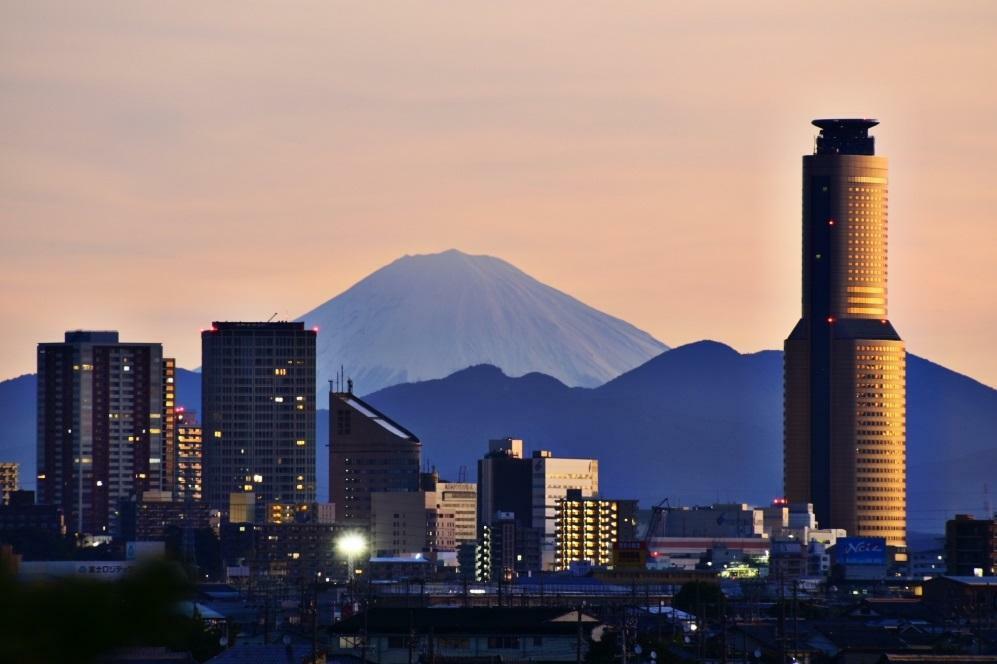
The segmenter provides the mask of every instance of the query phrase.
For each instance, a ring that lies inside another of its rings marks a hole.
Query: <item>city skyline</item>
[[[989,91],[995,47],[986,30],[997,10],[987,3],[967,4],[957,15],[940,2],[907,6],[903,14],[856,4],[855,41],[831,41],[818,51],[806,46],[810,12],[768,4],[729,8],[721,19],[699,8],[634,7],[617,15],[550,4],[524,17],[506,7],[392,8],[391,15],[374,7],[290,13],[266,6],[236,15],[206,7],[189,16],[150,6],[63,8],[36,4],[8,9],[2,32],[0,135],[10,155],[0,171],[0,193],[4,198],[0,313],[19,324],[5,329],[0,355],[2,379],[32,371],[34,343],[72,329],[119,329],[125,338],[161,342],[182,367],[197,366],[198,330],[209,320],[293,319],[400,255],[457,249],[496,256],[673,346],[704,338],[720,339],[744,352],[776,347],[798,306],[798,168],[787,158],[816,135],[799,118],[872,115],[887,122],[876,136],[897,165],[892,173],[894,270],[892,313],[911,351],[993,386],[997,383],[997,355],[990,349],[997,284],[990,254],[997,129],[989,122],[996,99]],[[175,311],[144,295],[163,288],[181,296]],[[279,252],[267,239],[276,230],[285,231],[295,253]],[[181,252],[189,268],[163,280]]]

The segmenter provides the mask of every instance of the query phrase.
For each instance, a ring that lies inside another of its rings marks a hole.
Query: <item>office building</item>
[[[490,440],[486,456],[478,461],[478,523],[479,527],[492,523],[497,513],[510,514],[524,527],[532,527],[533,470],[531,460],[524,458],[523,443],[521,439],[505,438]]]
[[[858,537],[883,537],[891,547],[904,547],[906,535],[905,345],[887,318],[887,249],[888,171],[886,158],[875,155],[874,138],[867,133],[876,120],[833,119],[813,121],[820,130],[814,154],[803,157],[803,207],[802,316],[784,344],[784,491],[789,502],[812,503],[819,526],[840,529]]]
[[[0,462],[0,505],[8,505],[10,492],[19,490],[19,464],[12,462]]]
[[[195,412],[178,407],[174,415],[175,461],[175,493],[178,501],[201,501],[203,497],[203,460],[202,456],[203,430],[199,423]]]
[[[555,536],[555,519],[557,502],[566,497],[569,490],[578,490],[582,497],[598,496],[598,461],[591,459],[554,458],[551,452],[544,450],[536,450],[532,458],[532,496],[531,501],[532,527],[542,532],[541,549],[541,569],[549,570],[554,568],[556,547]]]
[[[59,506],[67,518],[68,526],[73,532],[109,537],[117,523],[119,504],[147,490],[161,490],[165,487],[163,419],[167,402],[164,381],[165,365],[160,343],[121,343],[116,332],[67,331],[62,343],[40,343],[37,350],[38,388],[37,482],[39,503]]]
[[[435,471],[421,474],[422,490],[435,492],[437,510],[453,513],[454,527],[453,538],[455,549],[464,544],[477,542],[477,485],[473,483],[461,482],[451,482],[439,479],[439,474]]]
[[[302,504],[315,502],[316,437],[315,432],[315,375],[316,331],[308,329],[300,322],[214,322],[211,328],[202,332],[202,369],[203,495],[210,508],[227,511],[231,492],[246,492],[255,494],[260,520],[268,502]]]
[[[620,542],[633,542],[636,538],[637,514],[637,500],[613,500],[595,497],[583,497],[579,489],[569,489],[565,498],[557,500],[555,512],[555,556],[554,569],[565,570],[578,563],[604,567],[613,565],[614,548]]]
[[[371,509],[370,524],[371,552],[377,557],[395,557],[455,550],[454,533],[454,513],[438,506],[437,493],[430,491],[397,491],[393,492],[374,492],[370,494]]]
[[[367,529],[370,523],[371,509],[371,494],[378,492],[418,491],[420,487],[421,442],[414,434],[350,392],[329,392],[330,440],[329,460],[330,502],[335,503],[341,524]]]
[[[997,517],[986,519],[976,519],[969,515],[961,514],[946,522],[945,555],[948,576],[997,576]]]

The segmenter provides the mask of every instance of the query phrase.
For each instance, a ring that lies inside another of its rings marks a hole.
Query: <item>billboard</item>
[[[836,564],[853,565],[887,565],[887,554],[885,538],[875,537],[846,537],[838,538],[833,551]]]

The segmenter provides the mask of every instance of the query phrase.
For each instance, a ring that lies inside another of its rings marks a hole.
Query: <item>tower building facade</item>
[[[341,523],[354,527],[369,528],[371,519],[371,495],[378,492],[416,492],[420,487],[421,442],[413,433],[352,393],[332,391],[329,395],[330,438],[329,455],[329,480],[330,502],[334,503]]]
[[[208,506],[228,514],[231,493],[254,494],[259,517],[265,510],[266,504],[274,502],[302,505],[315,502],[315,476],[316,444],[315,421],[316,331],[305,328],[302,322],[215,322],[210,329],[202,332],[202,420],[203,494]]]
[[[846,529],[850,535],[884,537],[890,546],[905,546],[906,525],[906,373],[904,344],[888,319],[887,244],[888,191],[887,158],[875,155],[874,138],[867,132],[879,122],[865,119],[814,120],[820,130],[814,154],[803,157],[803,262],[802,316],[784,345],[784,489],[789,502],[812,503],[820,527]]]
[[[164,434],[164,416],[173,409],[173,359],[164,357],[161,343],[120,343],[117,331],[69,331],[62,342],[40,343],[37,350],[38,383],[37,444],[38,473],[37,480],[39,504],[60,506],[72,532],[107,537],[117,532],[120,504],[150,490],[159,491],[170,488],[164,461],[171,453],[168,439]]]

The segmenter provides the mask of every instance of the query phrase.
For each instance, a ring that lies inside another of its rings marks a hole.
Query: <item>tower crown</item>
[[[815,154],[875,155],[874,137],[868,135],[868,130],[880,123],[876,119],[816,119],[811,122],[821,130],[816,140]]]

